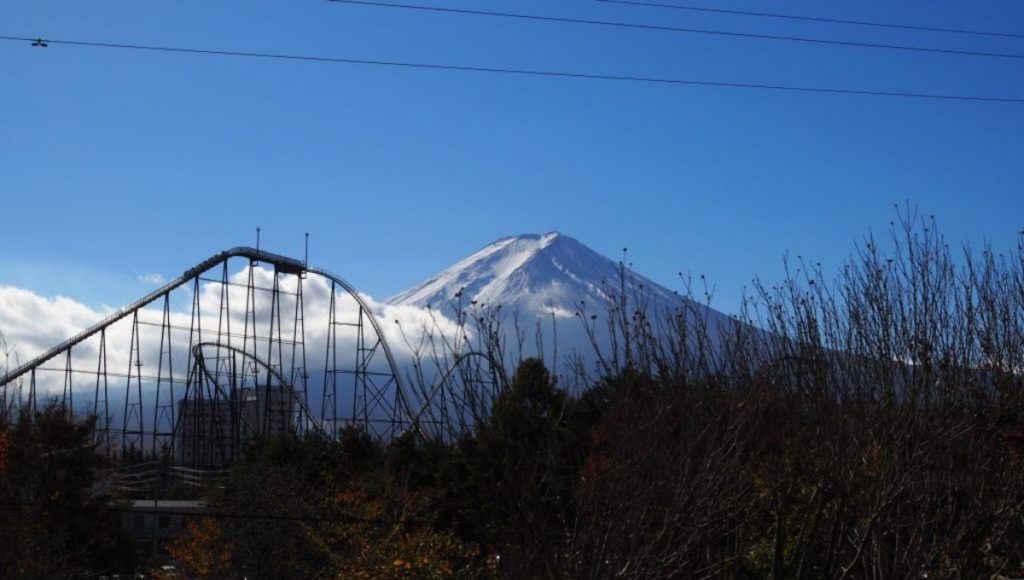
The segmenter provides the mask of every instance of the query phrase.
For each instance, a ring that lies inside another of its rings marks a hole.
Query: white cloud
[[[279,276],[279,301],[275,304],[266,290],[246,291],[250,275],[257,288],[270,289],[276,278],[272,269],[242,267],[237,259],[230,264],[237,267],[226,285],[209,281],[221,278],[219,267],[205,274],[198,287],[190,282],[168,293],[166,306],[162,296],[138,312],[137,335],[131,312],[107,326],[105,330],[77,343],[71,351],[73,407],[76,412],[105,414],[115,430],[123,427],[126,400],[142,412],[129,414],[152,426],[160,409],[176,409],[188,378],[200,371],[193,355],[201,351],[209,367],[204,367],[208,377],[222,372],[214,365],[229,364],[235,369],[252,366],[254,358],[275,369],[298,390],[304,381],[312,414],[318,415],[326,385],[337,384],[340,419],[354,403],[352,372],[357,367],[356,356],[377,343],[370,324],[363,324],[363,351],[356,348],[360,330],[351,324],[360,320],[360,303],[339,287],[334,287],[335,318],[331,325],[332,282],[313,273],[301,281],[303,322],[299,327],[295,315],[299,285],[298,276]],[[379,323],[380,333],[392,351],[414,414],[427,398],[436,397],[436,381],[452,367],[455,355],[480,347],[471,324],[462,328],[438,310],[408,305],[387,305],[361,293],[358,297]],[[9,360],[12,368],[29,361],[106,318],[125,312],[121,308],[91,307],[65,296],[44,296],[22,288],[0,285],[0,329],[19,358]],[[558,319],[569,318],[570,313],[552,308],[536,329],[527,324],[518,338],[506,335],[505,356],[514,357],[535,347],[537,353],[556,353],[546,342],[542,349],[535,335]],[[36,389],[40,397],[60,396],[65,390],[67,360],[63,352],[35,370]],[[380,378],[391,370],[380,348],[365,362],[370,382],[379,381],[383,389],[393,389],[395,384]],[[7,391],[23,397],[28,391],[28,376]],[[304,336],[305,353],[290,348],[289,339]],[[272,332],[282,340],[271,350],[268,338]],[[331,358],[337,358],[337,373],[327,372]],[[170,337],[162,329],[165,316],[170,324]],[[328,349],[328,337],[335,336],[336,349]],[[246,386],[253,387],[257,379],[250,373]],[[410,365],[418,356],[423,364],[418,367]],[[229,354],[243,349],[249,354],[242,356]],[[375,400],[394,399],[387,392]],[[107,373],[97,372],[105,360]],[[558,331],[560,339],[573,332]],[[0,351],[0,373],[5,371]],[[193,316],[193,306],[198,305],[198,316]],[[133,336],[138,337],[137,356]]]
[[[0,285],[0,331],[5,335],[7,342],[23,361],[40,354],[46,350],[109,315],[113,311],[93,309],[70,298],[61,296],[45,297],[21,288]]]
[[[63,296],[45,297],[23,288],[0,285],[0,330],[20,362],[24,363],[117,312],[117,308],[94,308]],[[194,321],[192,315],[193,287],[187,285],[170,294],[168,315],[174,328],[171,332],[173,375],[181,381],[188,375],[190,329],[194,323],[202,328],[204,342],[223,341],[242,348],[241,336],[246,325],[247,292],[244,285],[250,273],[247,267],[231,276],[232,282],[242,284],[228,287],[229,317],[221,318],[221,284],[200,284],[198,300],[201,316]],[[287,341],[299,330],[304,331],[308,372],[324,368],[329,324],[330,280],[312,275],[303,281],[304,328],[296,329],[294,316],[297,279],[294,275],[281,278],[280,316],[273,331]],[[379,323],[383,336],[400,364],[422,350],[430,335],[455,335],[456,325],[436,312],[412,306],[391,306],[375,302],[370,296],[360,295]],[[128,372],[139,373],[132,359],[132,316],[127,316],[110,325],[105,332],[106,360],[112,392],[125,393]],[[151,377],[166,371],[163,340],[160,325],[164,317],[163,302],[159,299],[139,312],[139,348],[143,375]],[[75,375],[74,389],[86,396],[76,395],[76,409],[81,401],[92,401],[96,383],[95,372],[100,360],[100,337],[98,333],[76,345],[72,351],[73,367],[84,372]],[[272,303],[267,292],[257,292],[254,310],[257,320],[255,333],[263,347],[247,345],[265,359],[263,351],[268,349]],[[65,360],[62,355],[44,364],[37,374],[37,387],[41,393],[60,393],[63,389]],[[337,322],[345,323],[358,321],[359,307],[355,300],[338,288],[335,294]],[[339,358],[355,352],[356,330],[343,324],[336,327]],[[273,271],[257,267],[251,274],[258,287],[269,288],[273,282]],[[164,282],[158,273],[139,276],[156,285]],[[284,360],[268,362],[290,367],[290,350],[285,348]],[[383,354],[373,359],[379,370],[386,370]],[[310,384],[323,385],[323,379],[311,379]],[[368,336],[373,332],[367,324],[364,329]],[[13,356],[9,363],[13,370],[16,365]],[[0,352],[0,374],[4,360]],[[217,335],[218,326],[226,331]]]

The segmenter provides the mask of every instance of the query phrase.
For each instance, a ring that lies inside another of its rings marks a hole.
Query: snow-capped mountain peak
[[[719,329],[732,327],[735,323],[729,316],[692,301],[630,270],[623,272],[623,265],[598,253],[569,236],[556,232],[541,235],[533,234],[501,238],[422,283],[387,300],[389,304],[428,307],[447,317],[457,309],[485,309],[494,314],[501,307],[499,316],[508,339],[519,348],[546,357],[545,349],[551,348],[552,360],[557,361],[556,353],[577,353],[589,360],[598,351],[606,353],[617,347],[611,337],[612,310],[623,303],[610,299],[625,292],[626,308],[643,310],[652,318],[683,315],[693,325],[711,333],[707,338],[717,342]],[[512,338],[508,333],[513,329],[529,328],[536,323],[537,345],[523,344],[522,336]]]
[[[550,232],[542,235],[531,234],[501,238],[462,260],[425,282],[388,299],[387,303],[446,309],[453,304],[512,307],[527,315],[570,317],[579,309],[581,302],[601,308],[607,299],[605,289],[607,284],[617,284],[620,277],[620,264],[599,254],[571,237],[557,232]],[[658,302],[679,300],[672,292],[640,276],[630,274],[630,286],[641,285]]]

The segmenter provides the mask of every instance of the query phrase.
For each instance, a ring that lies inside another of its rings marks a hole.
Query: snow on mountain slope
[[[533,234],[502,238],[464,259],[427,281],[388,299],[388,304],[427,307],[447,312],[461,300],[462,306],[515,308],[525,318],[535,316],[549,318],[553,314],[558,318],[573,318],[583,302],[589,313],[603,313],[608,303],[607,288],[618,288],[621,278],[620,264],[594,251],[571,237],[555,232],[542,235]],[[684,300],[671,291],[631,271],[626,277],[626,291],[629,296],[642,295],[652,311],[674,310]]]
[[[617,349],[608,318],[612,295],[625,291],[630,309],[644,308],[649,317],[684,315],[690,325],[706,333],[709,347],[716,351],[724,332],[738,324],[732,317],[687,299],[632,271],[622,272],[621,264],[594,251],[571,237],[555,232],[542,235],[533,234],[502,238],[448,268],[425,282],[388,299],[385,303],[394,306],[429,308],[451,320],[456,310],[484,309],[492,315],[497,311],[511,355],[543,357],[558,375],[568,367],[559,368],[559,362],[577,354],[585,361],[595,362],[597,353],[606,356]],[[511,333],[515,328],[537,330],[517,339]],[[586,316],[576,316],[582,310]]]

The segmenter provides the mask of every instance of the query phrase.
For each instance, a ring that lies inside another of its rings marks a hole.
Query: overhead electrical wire
[[[659,25],[630,23],[625,22],[536,15],[517,13],[477,10],[361,0],[327,0],[333,3],[453,14],[506,18],[536,21],[610,27],[654,31],[697,34],[727,37],[852,47],[977,57],[1024,60],[1024,54],[1016,53],[990,52],[866,42],[848,41],[796,36],[778,35]]]
[[[150,45],[70,40],[0,35],[0,41],[19,42],[30,42],[34,46],[46,47],[46,45],[100,48],[210,56],[225,56],[290,61],[378,66],[410,69],[451,71],[583,80],[596,80],[655,84],[752,89],[808,93],[943,100],[1024,104],[1024,98],[995,97],[909,92],[866,90],[734,82],[573,72],[460,65],[384,60],[359,59],[335,57],[208,49]]]
[[[934,27],[928,26],[833,18],[777,13],[772,13],[716,8],[676,4],[669,4],[636,0],[596,0],[604,3],[679,10],[734,15],[823,23],[853,25],[861,26],[931,32],[947,33],[993,37],[1024,39],[1024,34],[951,28]]]

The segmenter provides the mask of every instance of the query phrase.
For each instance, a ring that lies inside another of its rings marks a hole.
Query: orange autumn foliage
[[[203,518],[198,520],[187,522],[186,533],[182,534],[174,541],[167,546],[167,552],[173,558],[182,562],[199,578],[219,577],[229,572],[232,567],[232,543],[226,539],[221,523],[209,518]]]

